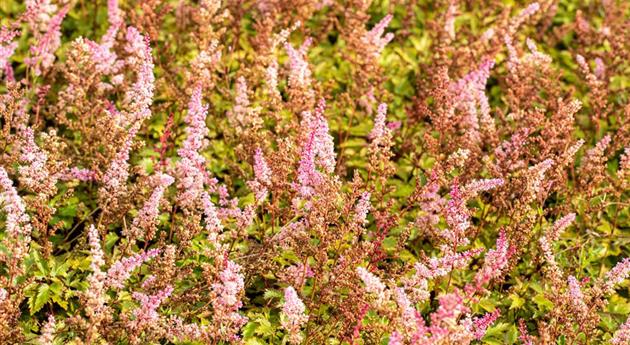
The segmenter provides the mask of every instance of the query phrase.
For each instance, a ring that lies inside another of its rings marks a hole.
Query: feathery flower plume
[[[516,31],[527,19],[533,15],[540,9],[540,5],[537,1],[529,5],[524,9],[515,17],[511,20],[509,28],[509,32],[512,36]]]
[[[388,345],[404,345],[403,338],[401,334],[396,331],[394,331],[390,336],[388,341]]]
[[[6,213],[6,220],[5,225],[7,234],[13,237],[17,238],[21,235],[25,246],[26,247],[30,241],[31,232],[32,230],[29,217],[26,213],[26,207],[13,185],[13,184],[4,168],[0,167],[0,185],[3,191],[0,195],[0,200],[4,205],[4,209]]]
[[[486,313],[483,317],[479,318],[473,318],[474,330],[474,335],[477,340],[481,340],[485,335],[487,330],[497,319],[501,314],[499,309],[495,309],[495,311],[491,313]]]
[[[103,36],[102,41],[103,46],[107,47],[108,49],[112,47],[118,32],[123,23],[122,13],[118,5],[118,0],[108,0],[107,3],[108,15],[108,19],[109,27],[107,33]]]
[[[115,199],[124,192],[125,184],[129,175],[129,165],[128,161],[132,146],[133,140],[139,128],[139,122],[130,129],[126,139],[121,148],[116,155],[102,179],[102,186],[100,192],[102,198],[109,202]]]
[[[374,123],[374,127],[368,136],[369,139],[376,141],[381,139],[389,130],[386,125],[387,107],[387,103],[383,103],[378,106],[377,113]]]
[[[398,328],[401,343],[405,338],[410,339],[416,339],[418,334],[423,334],[427,332],[424,319],[420,315],[413,306],[411,301],[408,297],[403,288],[398,287],[394,291],[394,298],[398,308],[397,323],[403,327]]]
[[[205,137],[207,136],[208,132],[205,121],[207,116],[208,106],[202,104],[202,87],[199,83],[193,90],[188,107],[188,113],[185,119],[187,125],[186,130],[187,136],[183,143],[183,147],[177,151],[180,158],[176,165],[179,192],[178,201],[183,207],[191,207],[200,196],[204,188],[205,173],[204,175],[205,158],[199,152],[206,147]]]
[[[440,215],[447,201],[438,194],[440,186],[438,182],[437,172],[433,171],[426,185],[424,186],[420,195],[420,200],[419,207],[424,213],[418,217],[415,222],[416,226],[424,231],[432,231],[439,222],[440,220]]]
[[[100,268],[105,265],[103,252],[101,248],[99,235],[97,230],[92,223],[88,230],[88,237],[90,248],[91,259],[90,266],[92,272],[87,278],[88,284],[88,288],[85,294],[86,301],[85,308],[86,314],[90,320],[92,328],[90,332],[98,332],[98,327],[102,319],[105,308],[106,299],[105,290],[106,273]]]
[[[218,235],[222,232],[223,228],[221,221],[218,216],[216,208],[210,197],[208,193],[204,191],[201,195],[202,205],[203,210],[205,219],[205,227],[208,232],[208,238],[210,242],[215,244],[215,246],[218,245]]]
[[[49,26],[50,23],[53,18],[54,14],[57,9],[57,5],[51,3],[51,0],[25,0],[26,7],[25,18],[29,25],[31,29],[41,32],[45,32]]]
[[[308,198],[314,194],[314,188],[320,184],[322,179],[321,173],[315,168],[315,152],[314,147],[315,133],[310,133],[309,137],[302,147],[302,151],[298,168],[298,174],[297,179],[299,184],[296,186],[301,197]]]
[[[236,91],[235,104],[232,111],[228,112],[228,117],[232,124],[243,130],[250,126],[259,126],[262,122],[258,115],[257,109],[251,107],[251,103],[249,99],[249,92],[246,79],[241,75],[236,82]]]
[[[625,258],[616,264],[610,271],[606,273],[604,281],[604,290],[608,293],[614,292],[614,287],[618,284],[622,282],[627,278],[630,273],[630,258]]]
[[[603,164],[605,158],[604,154],[609,145],[611,141],[611,135],[607,135],[598,142],[594,148],[590,149],[586,152],[583,164],[585,166],[589,164],[599,165]]]
[[[431,314],[431,331],[434,336],[442,334],[449,334],[448,329],[444,329],[450,325],[456,325],[459,317],[465,313],[469,312],[469,308],[463,304],[464,300],[462,296],[456,291],[451,293],[445,294],[439,297],[439,307],[435,312]]]
[[[41,345],[53,345],[55,335],[56,321],[54,315],[49,314],[47,320],[42,327],[41,334],[38,339],[38,343]]]
[[[97,174],[93,170],[75,167],[73,167],[61,172],[55,177],[62,181],[78,180],[84,182],[97,181]]]
[[[70,5],[65,5],[49,22],[45,33],[38,38],[37,43],[30,47],[30,56],[25,59],[24,61],[26,65],[32,67],[35,75],[39,76],[45,70],[49,69],[54,62],[55,58],[54,52],[58,49],[61,43],[61,24],[64,18],[70,9]]]
[[[132,226],[127,236],[134,239],[143,237],[146,242],[152,240],[155,233],[158,222],[157,218],[159,214],[159,205],[164,193],[169,185],[170,185],[174,182],[174,178],[166,174],[160,173],[156,174],[157,181],[157,185],[149,198],[133,221]]]
[[[289,88],[296,90],[303,90],[312,93],[310,89],[311,81],[311,72],[307,61],[306,60],[306,51],[312,42],[312,39],[308,38],[299,49],[295,49],[289,42],[283,43],[289,59]]]
[[[440,235],[447,240],[451,247],[455,247],[468,244],[469,240],[466,235],[466,232],[470,226],[470,219],[469,221],[470,212],[466,206],[466,201],[460,189],[458,181],[454,181],[450,193],[450,199],[448,200],[445,212],[448,229],[445,229]]]
[[[12,68],[9,59],[13,55],[15,51],[18,46],[18,42],[12,41],[14,35],[17,35],[17,31],[13,32],[8,32],[10,31],[3,26],[0,29],[0,78],[4,70],[8,80],[12,79]]]
[[[375,57],[373,58],[378,58],[384,48],[394,37],[394,33],[388,33],[383,36],[386,28],[394,17],[390,14],[389,14],[383,18],[369,31],[362,37],[362,41],[369,47],[370,53]]]
[[[256,198],[259,202],[263,200],[267,197],[268,192],[268,188],[271,184],[271,177],[272,173],[266,161],[262,151],[260,148],[257,148],[254,155],[254,170],[255,180],[247,182],[249,186],[254,192]]]
[[[495,179],[486,179],[474,180],[467,184],[464,188],[464,194],[468,199],[472,198],[476,196],[481,192],[491,190],[504,185],[504,180],[499,178]]]
[[[619,345],[630,344],[630,318],[629,316],[625,323],[620,326],[618,330],[614,333],[613,337],[611,340],[611,344],[614,345]]]
[[[256,179],[262,183],[267,184],[267,185],[271,184],[271,177],[272,173],[266,161],[262,151],[260,148],[257,148],[255,152],[254,159],[255,164],[254,165],[254,171]]]
[[[607,158],[605,154],[606,150],[611,142],[611,135],[606,135],[592,148],[587,151],[582,161],[579,172],[580,174],[580,182],[585,185],[590,181],[590,185],[595,186],[599,185],[599,183],[603,181],[605,177],[605,165]]]
[[[305,116],[303,121],[314,135],[314,152],[316,156],[316,161],[322,168],[325,172],[329,174],[333,172],[336,164],[336,156],[334,150],[334,143],[333,138],[329,133],[329,128],[328,123],[324,114],[326,103],[322,97],[317,105],[313,117]]]
[[[33,130],[28,126],[21,131],[22,143],[20,147],[21,154],[20,159],[24,164],[19,166],[18,170],[20,174],[20,182],[24,184],[29,190],[39,194],[43,197],[53,195],[56,191],[55,185],[57,181],[55,177],[50,175],[47,167],[48,155],[42,150],[35,143]]]
[[[267,92],[272,96],[274,100],[281,100],[281,96],[278,87],[278,67],[279,69],[278,63],[276,59],[274,59],[265,70],[265,81]]]
[[[220,282],[212,284],[213,304],[215,312],[213,322],[221,326],[221,331],[220,338],[226,341],[234,341],[239,338],[237,334],[241,327],[247,322],[247,318],[239,314],[238,311],[242,305],[240,297],[244,292],[244,287],[243,276],[240,272],[240,266],[233,262],[228,260],[225,268],[219,275]]]
[[[124,288],[124,284],[131,275],[132,271],[141,266],[145,262],[157,256],[161,252],[157,249],[151,249],[151,250],[125,258],[116,261],[110,268],[107,273],[106,286],[118,289]]]
[[[534,166],[528,168],[528,173],[527,196],[525,200],[526,203],[530,202],[536,198],[542,191],[542,184],[544,180],[546,171],[550,169],[553,164],[553,159],[547,159],[539,163]]]
[[[212,73],[219,62],[222,56],[221,52],[218,48],[219,42],[218,40],[212,40],[207,48],[200,51],[198,55],[191,62],[191,70],[197,80],[205,87],[209,88],[212,84]]]
[[[363,267],[357,267],[357,273],[359,277],[365,285],[366,292],[373,294],[376,298],[376,305],[382,305],[389,300],[389,290],[387,290],[385,285],[381,282],[380,278],[368,271]]]
[[[136,28],[128,26],[126,36],[126,43],[125,50],[129,55],[126,63],[136,71],[136,79],[132,86],[126,91],[123,103],[126,111],[123,114],[121,126],[125,127],[130,124],[140,123],[145,120],[151,117],[150,107],[153,101],[155,77],[153,73],[154,65],[148,38],[140,34]]]
[[[555,241],[559,238],[560,234],[574,222],[576,218],[576,213],[570,213],[554,222],[552,229],[548,233],[549,240]]]
[[[490,280],[495,279],[501,276],[503,270],[507,265],[509,257],[509,243],[506,237],[505,231],[501,230],[494,249],[489,250],[486,254],[484,263],[482,267],[475,276],[475,287],[477,291],[481,290],[485,284],[487,284]]]
[[[453,103],[456,109],[460,109],[464,114],[464,123],[467,129],[466,134],[468,142],[474,143],[478,143],[480,140],[479,128],[481,123],[489,131],[494,131],[494,123],[491,117],[487,96],[485,94],[485,87],[491,70],[494,66],[494,61],[486,59],[480,65],[477,69],[472,71],[457,81],[453,82],[449,85],[449,92],[453,98]],[[479,113],[476,108],[479,108]]]
[[[291,285],[284,290],[284,297],[285,301],[282,310],[285,317],[281,320],[282,327],[289,333],[289,344],[301,344],[303,337],[300,331],[304,324],[308,321],[308,317],[305,312],[305,306],[298,296],[296,291]]]
[[[173,291],[173,287],[168,286],[154,295],[148,295],[138,292],[134,292],[132,297],[140,303],[140,306],[134,310],[133,314],[135,318],[129,323],[129,326],[133,331],[138,332],[149,327],[160,318],[157,309],[163,302],[166,299],[170,296]]]
[[[305,141],[302,146],[302,151],[298,169],[298,183],[296,187],[302,197],[306,198],[311,197],[314,193],[314,188],[322,182],[323,177],[316,167],[319,166],[327,173],[331,174],[334,170],[336,162],[333,139],[329,132],[328,124],[324,115],[325,101],[322,99],[317,105],[314,116],[309,112],[304,112],[301,126],[307,130],[307,136]]]
[[[355,214],[354,218],[355,222],[361,226],[365,226],[367,223],[367,215],[371,209],[371,205],[370,201],[371,193],[367,192],[362,193],[358,202],[355,206],[354,210]]]
[[[572,304],[575,309],[576,314],[583,314],[588,313],[588,307],[584,301],[584,297],[579,283],[574,276],[568,276],[568,293]]]
[[[576,216],[573,212],[559,219],[555,222],[550,230],[539,239],[539,243],[545,259],[548,265],[547,270],[553,279],[555,281],[559,281],[562,275],[562,272],[555,259],[552,248],[552,243],[558,239],[563,231],[574,221]]]

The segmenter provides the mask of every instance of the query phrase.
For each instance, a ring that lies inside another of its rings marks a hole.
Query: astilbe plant
[[[628,285],[630,254],[628,243],[630,168],[630,106],[628,102],[628,3],[613,0],[584,5],[552,0],[512,5],[455,1],[283,0],[123,1],[91,2],[31,0],[0,7],[0,30],[0,343],[75,344],[472,344],[563,344],[628,343],[630,336]]]

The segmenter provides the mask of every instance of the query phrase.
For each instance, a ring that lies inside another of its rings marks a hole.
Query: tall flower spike
[[[584,296],[582,292],[578,280],[573,276],[568,276],[568,293],[572,304],[575,309],[576,314],[583,314],[588,313],[588,307],[584,300]]]
[[[223,226],[218,216],[216,208],[209,195],[207,192],[203,192],[201,197],[202,201],[202,206],[204,211],[205,223],[205,227],[208,232],[208,240],[216,245],[214,246],[218,245],[218,236],[221,232],[223,230]]]
[[[12,76],[12,69],[11,64],[9,60],[15,51],[18,46],[18,42],[12,41],[14,37],[13,33],[9,33],[7,29],[3,26],[4,27],[0,27],[0,77],[2,76],[4,70],[6,77],[10,80]],[[17,36],[17,31],[15,33]]]
[[[263,121],[259,118],[257,109],[251,107],[251,103],[249,99],[249,91],[246,79],[241,75],[236,82],[236,91],[235,104],[232,110],[228,113],[228,117],[233,125],[242,130],[249,126],[259,126]]]
[[[551,241],[555,241],[559,238],[560,234],[574,222],[576,218],[576,213],[571,213],[559,219],[554,223],[552,228],[549,233],[549,238]]]
[[[466,206],[466,201],[460,189],[458,182],[454,181],[451,189],[450,196],[451,197],[447,204],[446,211],[446,220],[449,228],[443,231],[445,237],[449,242],[449,247],[456,247],[468,244],[469,241],[466,235],[466,232],[470,226],[470,212]]]
[[[540,5],[537,1],[529,5],[524,9],[515,17],[511,20],[509,28],[509,32],[512,36],[520,26],[529,18],[533,15],[540,9]]]
[[[295,49],[289,42],[283,43],[289,58],[289,65],[290,69],[289,76],[289,88],[297,90],[310,90],[311,80],[311,72],[307,61],[306,60],[306,48],[311,44],[311,39],[307,39],[299,49]]]
[[[501,314],[499,309],[497,308],[494,312],[490,313],[486,313],[483,317],[473,319],[474,325],[474,335],[477,340],[481,340],[485,335],[487,330],[497,319]]]
[[[411,339],[415,339],[418,334],[423,334],[427,332],[424,319],[420,315],[413,306],[404,289],[399,287],[394,290],[394,298],[398,307],[397,323],[402,327],[398,328],[401,344],[404,338]],[[391,343],[391,337],[390,339],[390,345]]]
[[[20,175],[20,182],[24,184],[30,191],[37,193],[44,197],[52,195],[56,192],[56,178],[50,175],[47,167],[48,155],[35,144],[33,129],[27,127],[22,130],[22,144],[20,148],[21,154],[20,161],[25,163],[18,168]]]
[[[542,192],[543,188],[542,184],[544,180],[546,171],[550,169],[553,164],[553,160],[547,159],[528,169],[528,176],[527,195],[525,201],[527,203],[533,200]]]
[[[120,289],[124,288],[124,284],[129,278],[134,270],[139,267],[145,262],[157,256],[159,253],[159,249],[151,249],[151,250],[138,254],[134,254],[133,256],[121,259],[115,262],[107,272],[106,286]]]
[[[271,177],[272,173],[266,161],[262,151],[260,148],[257,148],[254,155],[254,170],[255,180],[248,182],[249,187],[253,190],[256,197],[256,200],[261,201],[265,199],[268,193],[268,188],[271,184]]]
[[[191,207],[200,196],[204,188],[205,172],[205,166],[206,160],[199,152],[206,147],[206,137],[208,133],[205,120],[206,121],[208,106],[202,104],[202,87],[199,83],[193,90],[188,107],[188,113],[184,119],[187,125],[186,132],[187,136],[183,144],[182,148],[177,151],[180,158],[176,165],[179,192],[178,201],[183,207]]]
[[[122,13],[118,5],[118,0],[107,0],[108,15],[108,19],[109,27],[107,33],[103,36],[102,41],[103,45],[109,48],[113,46],[114,41],[119,30],[123,23]]]
[[[503,185],[505,180],[499,178],[497,179],[490,179],[474,180],[467,184],[464,189],[464,193],[467,198],[472,198],[476,196],[481,192],[488,191],[494,189]]]
[[[144,238],[146,242],[152,240],[155,233],[158,222],[160,200],[162,199],[164,193],[169,185],[171,185],[174,181],[173,177],[166,174],[159,173],[156,175],[157,179],[157,185],[149,198],[133,221],[132,226],[129,232],[128,236],[132,239]]]
[[[130,328],[135,331],[139,331],[150,327],[159,319],[159,315],[157,309],[163,302],[166,299],[170,296],[173,291],[173,287],[169,286],[154,295],[148,295],[138,292],[133,292],[133,298],[137,300],[140,304],[139,308],[135,309],[133,313],[135,318],[130,323]]]
[[[271,177],[272,173],[266,161],[262,151],[260,148],[257,148],[255,152],[254,159],[254,171],[256,179],[265,184],[269,185],[271,182]]]
[[[619,345],[630,344],[630,318],[629,316],[625,323],[620,326],[618,330],[614,333],[613,337],[611,340],[611,344],[614,345]]]
[[[389,290],[386,289],[386,287],[377,276],[368,271],[363,267],[358,267],[356,272],[365,285],[366,292],[370,293],[375,295],[376,299],[376,304],[381,305],[385,303],[389,298]]]
[[[70,9],[70,5],[65,5],[49,22],[45,34],[40,37],[36,43],[30,47],[30,57],[28,57],[24,60],[25,64],[33,68],[34,75],[40,75],[45,70],[49,69],[53,64],[55,60],[55,52],[59,47],[61,43],[61,24],[64,18]]]
[[[608,293],[613,293],[616,285],[622,282],[627,278],[630,273],[630,258],[625,258],[616,264],[610,271],[606,273],[604,281],[604,290]]]
[[[367,192],[362,193],[358,202],[354,209],[355,213],[355,222],[359,225],[364,227],[367,223],[367,215],[371,208],[370,198],[371,194]]]
[[[221,333],[217,336],[226,341],[234,341],[238,339],[238,333],[241,327],[247,322],[247,318],[239,314],[238,310],[243,306],[240,297],[244,292],[244,287],[243,276],[240,272],[240,266],[233,262],[228,260],[226,267],[219,275],[219,282],[212,284],[213,304],[215,312],[213,322],[220,324]]]
[[[0,185],[3,191],[0,195],[6,214],[6,220],[5,225],[6,229],[6,233],[13,237],[22,236],[27,245],[30,241],[31,232],[32,230],[29,217],[26,213],[26,206],[15,189],[12,182],[4,168],[0,167]]]
[[[132,146],[133,140],[139,128],[136,123],[129,131],[127,137],[120,150],[116,155],[102,179],[103,185],[100,191],[101,197],[108,202],[110,202],[115,199],[124,192],[125,184],[129,175],[129,164],[128,162]]]
[[[303,337],[301,333],[301,329],[308,320],[308,317],[305,312],[305,306],[298,296],[297,293],[293,287],[289,286],[284,290],[284,297],[285,301],[282,310],[285,317],[281,320],[282,327],[289,333],[289,344],[301,344]]]
[[[329,133],[329,128],[328,123],[324,114],[326,103],[323,97],[318,103],[315,109],[314,115],[311,118],[310,113],[306,112],[304,115],[303,124],[310,130],[313,135],[313,149],[316,156],[316,161],[325,172],[329,173],[333,173],[336,163],[336,156],[334,150],[334,142],[333,138]]]
[[[374,140],[380,140],[389,130],[386,125],[387,107],[387,103],[383,103],[378,106],[377,114],[374,122],[374,126],[368,137],[369,139]]]
[[[132,86],[125,93],[124,101],[125,109],[123,126],[136,123],[141,122],[151,117],[150,107],[153,101],[155,77],[153,73],[154,65],[148,38],[143,36],[133,27],[128,27],[126,36],[127,42],[125,49],[130,55],[127,59],[127,64],[131,66],[136,72],[136,79]]]
[[[503,270],[507,265],[509,257],[509,243],[506,237],[505,231],[501,230],[494,249],[489,250],[486,254],[484,263],[481,269],[477,273],[475,277],[475,287],[477,291],[481,290],[485,284],[487,284],[490,280],[495,279],[501,276]]]
[[[47,320],[42,327],[41,334],[38,339],[39,345],[52,345],[55,337],[55,333],[56,323],[55,318],[53,314],[49,314]]]
[[[103,257],[103,252],[101,248],[99,235],[97,229],[91,224],[88,230],[88,237],[90,248],[91,259],[90,266],[92,273],[87,277],[88,287],[85,296],[87,301],[85,308],[86,314],[91,322],[92,328],[91,332],[98,332],[98,327],[102,319],[105,308],[106,299],[105,290],[105,283],[106,275],[101,268],[105,263]]]
[[[394,37],[394,33],[388,33],[383,36],[385,30],[393,18],[392,14],[389,14],[386,16],[369,31],[368,31],[362,39],[364,43],[368,46],[372,55],[376,58],[378,58],[384,48]]]

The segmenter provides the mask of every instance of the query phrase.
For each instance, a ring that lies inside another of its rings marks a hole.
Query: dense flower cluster
[[[303,338],[300,332],[301,327],[308,321],[308,317],[305,313],[305,306],[298,296],[294,288],[290,286],[285,289],[284,296],[285,301],[282,310],[286,319],[282,321],[282,326],[286,329],[289,334],[289,343],[294,344],[300,344]]]
[[[627,73],[630,67],[627,1],[573,2],[550,0],[535,2],[276,0],[125,1],[7,0],[0,7],[0,344],[428,344],[629,344],[628,281],[630,274],[630,111]]]

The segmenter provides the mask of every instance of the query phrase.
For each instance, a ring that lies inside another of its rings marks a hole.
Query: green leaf
[[[273,298],[282,299],[283,295],[279,290],[266,289],[262,297],[266,300],[275,299]]]
[[[548,311],[549,310],[553,309],[554,306],[552,302],[546,298],[543,294],[538,294],[531,299],[536,303],[539,308],[539,309]]]
[[[511,310],[514,309],[518,309],[522,307],[525,303],[525,299],[524,299],[519,296],[515,294],[511,294],[509,297],[511,300],[512,301],[509,309]]]
[[[38,289],[37,294],[29,299],[29,310],[31,315],[33,315],[39,311],[50,299],[51,294],[50,293],[50,286],[47,284],[41,284]]]

